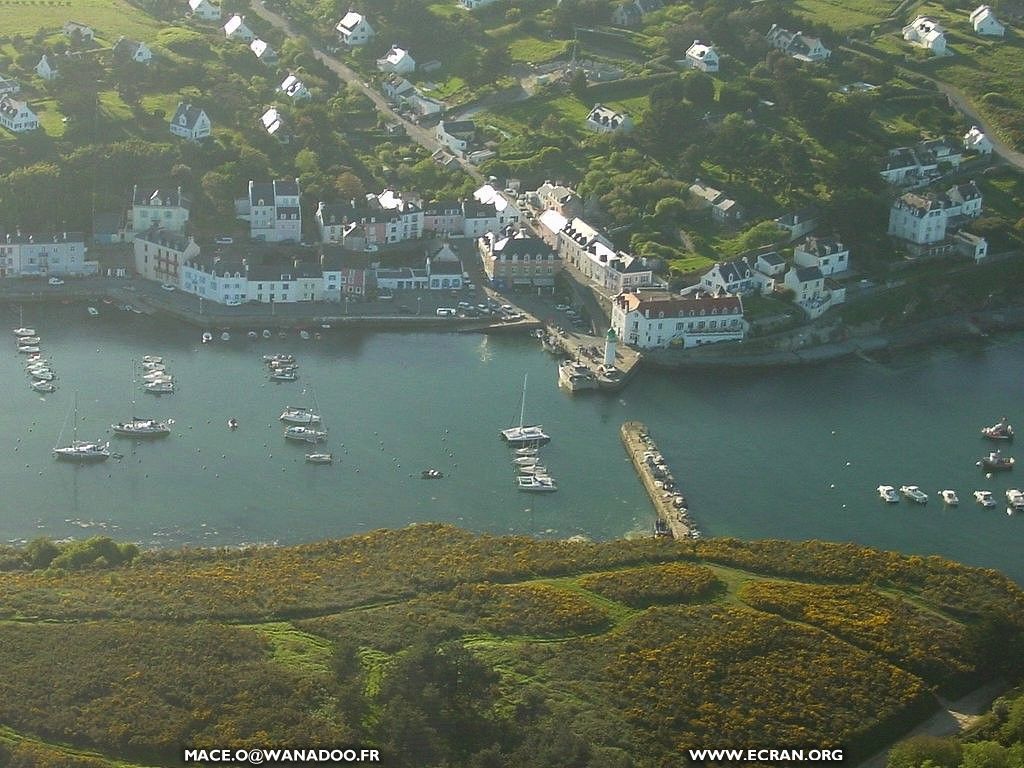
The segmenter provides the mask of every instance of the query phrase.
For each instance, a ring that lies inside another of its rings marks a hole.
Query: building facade
[[[248,190],[250,235],[253,240],[269,242],[300,242],[302,229],[301,224],[300,191],[298,179],[257,182],[250,180]]]
[[[748,326],[743,316],[742,298],[737,295],[721,294],[714,295],[698,292],[687,295],[654,292],[630,293],[619,294],[612,302],[611,326],[620,340],[631,346],[643,349],[675,347],[687,348],[726,341],[741,341],[745,336]]]

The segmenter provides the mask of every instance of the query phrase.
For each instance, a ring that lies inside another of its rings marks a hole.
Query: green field
[[[150,38],[162,27],[161,23],[122,0],[57,0],[46,4],[33,0],[5,0],[0,5],[0,27],[5,35],[18,34],[31,37],[39,28],[60,29],[69,19],[92,26],[100,43],[111,45],[122,35],[145,41]]]
[[[551,60],[565,53],[568,46],[568,41],[544,40],[534,37],[526,37],[513,40],[508,44],[509,55],[513,60],[531,63],[539,63]]]
[[[898,3],[892,0],[796,0],[793,11],[804,15],[808,18],[827,25],[839,33],[871,26],[883,20],[893,12]]]

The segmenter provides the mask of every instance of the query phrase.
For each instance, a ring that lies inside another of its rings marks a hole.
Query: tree
[[[25,558],[28,564],[31,569],[46,569],[50,564],[60,553],[60,548],[48,538],[44,537],[40,537],[33,540],[28,543],[25,550]]]
[[[715,96],[715,84],[713,79],[704,72],[692,71],[682,81],[686,98],[696,107],[704,109],[713,104]]]
[[[1008,756],[1006,748],[994,741],[983,741],[975,743],[968,743],[963,746],[963,758],[960,768],[1008,768]]]
[[[919,768],[926,761],[930,760],[938,768],[957,768],[961,759],[961,745],[954,739],[925,735],[921,735],[910,738],[895,745],[890,751],[887,763],[887,768]]]

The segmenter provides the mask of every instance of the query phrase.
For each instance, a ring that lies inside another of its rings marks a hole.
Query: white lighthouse
[[[610,328],[606,335],[604,353],[604,366],[607,368],[613,368],[615,365],[617,338],[614,329]]]

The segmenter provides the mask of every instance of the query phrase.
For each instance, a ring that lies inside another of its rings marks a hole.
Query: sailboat
[[[151,438],[169,436],[171,432],[170,426],[174,422],[170,420],[164,421],[133,416],[130,420],[110,425],[112,432],[117,436],[139,438]],[[133,363],[132,378],[132,393],[134,393],[135,381],[135,367]],[[130,405],[135,406],[134,395],[129,398]]]
[[[301,441],[316,444],[327,441],[327,433],[326,428],[323,424],[315,394],[310,387],[310,392],[313,403],[312,409],[296,408],[289,406],[281,416],[281,420],[294,425],[287,428],[285,432],[285,438],[289,440]],[[292,418],[286,418],[286,416],[299,416],[299,414],[310,418],[302,421]]]
[[[53,454],[56,459],[82,463],[103,461],[110,458],[109,443],[80,441],[77,437],[78,409],[76,392],[74,406],[73,439],[69,445],[60,445],[60,435],[58,441],[53,450]]]
[[[543,430],[542,425],[525,425],[524,421],[527,375],[524,374],[524,379],[522,392],[519,425],[505,429],[500,431],[501,437],[513,447],[538,446],[550,442],[550,437]]]
[[[33,337],[37,335],[36,330],[32,328],[23,327],[23,308],[19,306],[19,327],[12,330],[14,335],[20,338],[23,337]]]

